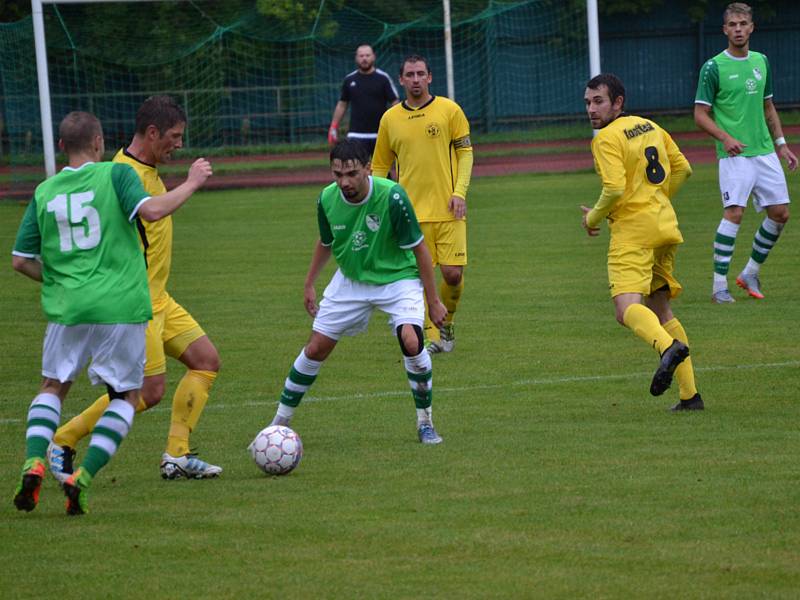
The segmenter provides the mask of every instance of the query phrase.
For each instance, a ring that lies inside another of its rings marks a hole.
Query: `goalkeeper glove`
[[[328,142],[331,146],[335,145],[338,141],[338,122],[333,121],[330,126],[328,133]]]

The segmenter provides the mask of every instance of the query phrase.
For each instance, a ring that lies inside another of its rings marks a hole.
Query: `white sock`
[[[425,408],[416,408],[417,416],[417,422],[418,426],[424,424],[432,424],[432,411],[430,407]]]

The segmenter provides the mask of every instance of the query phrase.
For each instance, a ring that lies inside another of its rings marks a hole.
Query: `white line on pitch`
[[[649,377],[652,373],[638,372],[624,374],[576,376],[549,378],[527,379],[501,384],[490,384],[455,387],[433,387],[437,394],[497,389],[543,385],[556,385],[566,383],[631,379],[645,377]],[[404,396],[409,393],[407,389],[389,391],[351,394],[335,396],[308,396],[303,399],[303,403],[314,402],[324,402],[344,400],[354,400],[400,396]],[[751,370],[767,368],[796,367],[800,366],[800,361],[788,361],[783,362],[739,365],[724,365],[694,368],[696,372],[716,372],[736,370]],[[237,407],[252,407],[273,405],[277,403],[277,399],[244,402],[234,405],[218,403],[210,403],[205,410],[226,409]],[[23,419],[15,419],[0,419],[0,425],[20,423]],[[166,412],[172,409],[168,406],[159,406],[148,412]]]

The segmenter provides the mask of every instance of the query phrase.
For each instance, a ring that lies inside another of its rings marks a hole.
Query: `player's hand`
[[[187,181],[193,184],[197,188],[202,187],[207,179],[213,174],[211,163],[207,160],[203,158],[197,158],[191,166],[187,177]]]
[[[447,314],[447,309],[437,295],[433,302],[428,305],[429,318],[437,328],[442,327]]]
[[[781,158],[785,160],[789,169],[793,171],[797,168],[798,164],[798,159],[794,154],[789,148],[787,144],[783,144],[778,147],[778,153]]]
[[[723,146],[726,153],[730,156],[736,156],[740,154],[747,146],[747,145],[728,135],[723,141]]]
[[[328,133],[328,143],[331,147],[335,145],[338,141],[338,122],[332,122],[329,128]]]
[[[461,219],[465,217],[466,213],[466,201],[462,198],[458,196],[454,195],[449,198],[448,208],[453,214],[456,219]]]
[[[314,286],[307,283],[304,288],[304,305],[306,310],[311,317],[316,317],[318,312],[319,308],[316,302],[316,292]]]
[[[583,213],[582,218],[582,227],[588,232],[586,233],[591,237],[599,236],[600,228],[590,227],[587,222],[587,215],[592,209],[584,205],[581,205],[581,209]]]

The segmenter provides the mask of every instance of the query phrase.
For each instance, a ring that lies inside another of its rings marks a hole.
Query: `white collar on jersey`
[[[94,161],[87,161],[80,166],[76,168],[68,166],[66,166],[61,170],[64,171],[76,171],[80,170],[86,166],[88,165],[95,164]]]
[[[748,53],[746,56],[742,57],[737,57],[729,53],[727,49],[723,51],[726,56],[731,59],[737,61],[744,61],[748,60],[750,55],[750,51],[748,49]]]
[[[355,202],[351,202],[345,198],[340,189],[339,190],[340,197],[347,205],[352,206],[359,206],[367,203],[370,199],[373,192],[373,177],[368,175],[369,183],[369,189],[368,193],[362,201],[354,203]]]

